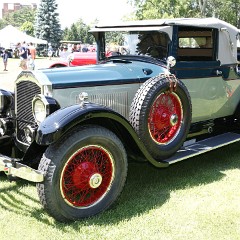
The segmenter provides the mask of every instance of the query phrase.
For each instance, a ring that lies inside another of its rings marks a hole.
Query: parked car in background
[[[237,39],[239,39],[239,29],[223,21],[214,18],[196,19],[168,19],[137,21],[112,25],[96,26],[91,32],[97,41],[97,64],[81,66],[21,72],[15,82],[15,93],[0,89],[0,171],[5,172],[10,179],[17,177],[37,183],[38,195],[45,210],[58,221],[65,222],[78,220],[98,214],[111,207],[121,193],[126,181],[129,161],[133,160],[148,162],[159,168],[165,168],[175,163],[229,144],[240,141],[240,76],[237,66]],[[114,47],[108,40],[112,34],[119,36],[119,42]]]
[[[65,67],[72,66],[79,66],[92,64],[96,64],[97,62],[97,56],[96,52],[87,51],[89,52],[74,52],[69,55],[66,61],[60,58],[56,61],[55,61],[48,67],[51,68]]]

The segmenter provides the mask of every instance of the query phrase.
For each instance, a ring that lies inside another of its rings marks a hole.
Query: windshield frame
[[[93,34],[96,40],[97,46],[97,57],[99,62],[108,60],[113,58],[116,59],[116,56],[122,59],[126,58],[128,60],[132,58],[136,60],[137,56],[138,56],[143,59],[147,59],[144,57],[154,58],[159,61],[164,61],[165,63],[167,56],[168,58],[169,51],[169,47],[171,43],[172,35],[168,35],[173,33],[172,32],[172,27],[168,26],[160,26],[162,27],[146,28],[148,27],[134,28],[135,27],[129,28],[117,28],[110,29],[112,28],[107,28],[97,29],[101,31],[91,31]],[[126,36],[130,36],[130,38],[135,35],[145,34],[150,36],[156,34],[164,36],[165,44],[164,46],[159,46],[161,47],[165,47],[166,52],[163,57],[158,57],[151,55],[153,54],[140,53],[136,51],[136,53],[130,52],[126,54],[116,54],[114,56],[107,54],[107,46],[109,43],[106,38],[107,34],[115,34],[113,33],[117,33],[121,34],[121,33]]]

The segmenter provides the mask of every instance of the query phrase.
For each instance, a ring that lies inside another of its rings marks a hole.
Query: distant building
[[[3,3],[2,9],[1,14],[2,12],[1,17],[3,18],[6,14],[14,12],[20,10],[21,8],[28,7],[32,7],[30,8],[35,9],[37,8],[37,4],[35,3],[28,4],[26,5],[27,4],[15,3]]]

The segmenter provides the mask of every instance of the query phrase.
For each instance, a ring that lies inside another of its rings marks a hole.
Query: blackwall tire
[[[127,156],[123,145],[114,133],[101,126],[90,126],[79,127],[65,135],[62,139],[48,148],[43,156],[39,166],[39,170],[44,172],[45,178],[44,182],[37,185],[38,192],[40,200],[46,211],[57,220],[63,222],[67,222],[77,220],[95,215],[109,208],[115,201],[120,194],[124,186],[127,174]]]
[[[178,80],[176,90],[170,90],[169,80],[165,77],[161,76],[157,76],[148,80],[140,87],[133,100],[130,110],[130,122],[148,150],[156,160],[163,160],[173,155],[182,145],[188,133],[191,122],[192,108],[190,96],[186,87],[182,82]]]

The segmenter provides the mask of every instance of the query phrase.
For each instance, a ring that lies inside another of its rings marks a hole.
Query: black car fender
[[[144,156],[150,162],[157,167],[167,167],[169,164],[165,162],[156,161],[150,154],[140,139],[130,123],[123,116],[111,109],[107,107],[101,105],[90,103],[86,103],[83,105],[74,105],[64,108],[58,110],[46,118],[39,126],[37,130],[36,137],[36,143],[40,145],[49,145],[57,141],[57,140],[71,129],[78,125],[95,124],[103,126],[109,129],[115,133],[127,146],[133,146],[137,148]]]

